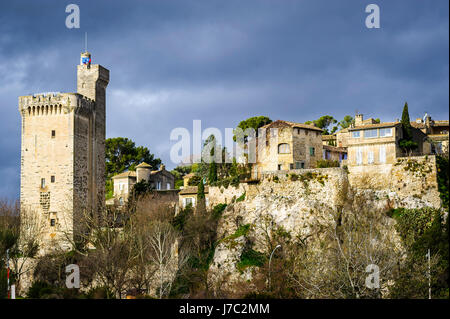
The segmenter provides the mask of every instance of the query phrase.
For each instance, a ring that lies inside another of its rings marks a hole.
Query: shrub
[[[234,239],[242,236],[246,236],[248,233],[250,229],[251,224],[246,224],[238,227],[234,234],[230,235],[227,239]]]
[[[244,269],[248,267],[255,266],[259,267],[263,266],[265,262],[265,258],[264,254],[261,253],[250,248],[251,249],[245,249],[242,253],[239,261],[236,266],[239,271],[243,271]]]
[[[335,167],[339,167],[340,165],[339,161],[335,160],[321,159],[322,160],[318,160],[316,164],[317,166],[317,168],[324,168]]]
[[[235,200],[237,201],[235,202],[240,202],[245,200],[246,193],[245,192]]]
[[[56,291],[56,288],[52,286],[46,282],[42,281],[35,281],[31,286],[28,291],[27,296],[29,298],[35,299],[39,299],[52,294]]]
[[[213,212],[212,214],[214,219],[219,219],[221,216],[224,210],[226,209],[227,205],[227,204],[222,203],[213,207]]]

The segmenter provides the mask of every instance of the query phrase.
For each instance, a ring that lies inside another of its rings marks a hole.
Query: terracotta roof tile
[[[112,177],[112,179],[116,179],[121,178],[132,177],[130,178],[136,177],[136,172],[134,171],[127,171],[116,175]]]
[[[144,162],[140,163],[140,164],[135,167],[137,168],[151,168],[152,166]]]
[[[385,123],[370,124],[358,126],[351,128],[349,128],[349,131],[360,130],[375,128],[392,127],[400,126],[402,124],[399,122],[383,122]]]
[[[287,121],[281,120],[277,120],[273,122],[265,125],[260,128],[268,128],[287,127],[295,127],[313,130],[320,131],[322,132],[323,130],[315,126],[302,123],[298,123]]]
[[[198,187],[196,186],[188,186],[184,188],[178,193],[181,195],[193,194],[197,194],[198,190]],[[209,187],[207,186],[205,186],[205,194],[209,192]]]

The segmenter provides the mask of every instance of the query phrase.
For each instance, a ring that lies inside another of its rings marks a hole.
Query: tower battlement
[[[49,115],[66,114],[73,111],[77,112],[84,111],[83,113],[93,112],[95,103],[92,99],[78,93],[53,93],[49,94],[42,93],[40,94],[36,94],[25,96],[19,96],[19,110],[23,116],[42,116]],[[81,108],[83,110],[77,110]]]

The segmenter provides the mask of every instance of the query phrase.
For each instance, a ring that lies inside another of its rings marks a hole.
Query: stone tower
[[[77,68],[77,93],[45,93],[19,97],[19,109],[22,121],[21,162],[21,175],[20,198],[22,218],[26,216],[27,227],[33,224],[41,245],[41,252],[57,246],[67,247],[80,229],[78,222],[85,213],[96,214],[104,206],[105,164],[105,91],[109,81],[109,71],[100,65],[91,65],[90,53],[81,53],[81,61]]]

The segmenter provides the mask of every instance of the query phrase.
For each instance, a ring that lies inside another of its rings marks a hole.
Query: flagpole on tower
[[[85,32],[85,52],[89,52],[87,50],[87,32]]]

